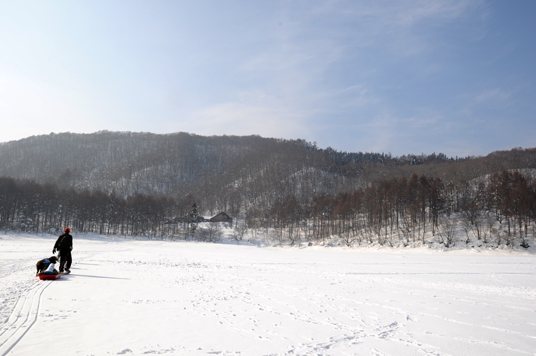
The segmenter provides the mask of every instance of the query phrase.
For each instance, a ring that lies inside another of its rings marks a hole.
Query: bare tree
[[[455,244],[456,230],[456,225],[453,220],[448,217],[442,217],[439,221],[437,234],[439,238],[440,243],[444,244],[444,246],[448,248]]]
[[[240,225],[235,227],[233,237],[236,241],[242,241],[244,237],[247,234],[248,230],[247,226],[245,225]]]

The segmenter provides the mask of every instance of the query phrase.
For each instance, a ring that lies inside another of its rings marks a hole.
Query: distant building
[[[224,212],[222,212],[207,220],[210,222],[226,222],[232,225],[233,220],[229,215]]]
[[[194,217],[190,214],[183,217],[166,218],[165,224],[183,223],[187,223],[189,224],[195,221],[196,223],[205,222],[223,222],[227,223],[232,224],[233,218],[224,212],[222,212],[209,219],[207,219],[202,216],[198,215]]]

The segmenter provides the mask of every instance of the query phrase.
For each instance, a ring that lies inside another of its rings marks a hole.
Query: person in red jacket
[[[59,236],[54,246],[53,253],[59,251],[60,264],[59,271],[61,273],[66,273],[66,274],[70,273],[70,269],[72,262],[72,257],[71,253],[73,246],[73,239],[70,233],[70,229],[66,228],[64,233]]]

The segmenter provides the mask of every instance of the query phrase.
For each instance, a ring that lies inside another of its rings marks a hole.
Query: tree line
[[[280,195],[270,206],[250,204],[244,215],[244,223],[236,233],[241,239],[246,228],[256,233],[261,229],[269,230],[282,243],[293,244],[316,241],[324,242],[335,236],[348,245],[374,244],[391,245],[425,244],[430,236],[447,248],[456,242],[457,231],[463,230],[465,243],[490,243],[512,245],[519,239],[521,245],[527,247],[531,236],[535,236],[536,208],[536,181],[530,173],[504,170],[480,179],[444,182],[441,178],[414,174],[409,177],[380,180],[364,188],[333,194],[322,193],[303,199],[294,194]],[[77,232],[135,236],[145,236],[151,238],[212,240],[219,233],[213,229],[195,234],[188,219],[197,200],[191,195],[181,198],[137,194],[124,198],[112,193],[108,194],[101,191],[62,189],[53,184],[39,184],[33,181],[1,177],[0,182],[0,228],[37,232],[57,233],[67,226]]]
[[[463,179],[458,182],[444,182],[441,178],[412,174],[409,179],[404,177],[378,181],[365,188],[335,195],[321,194],[301,202],[294,194],[279,198],[266,212],[256,208],[249,209],[246,218],[247,225],[252,229],[267,228],[274,229],[280,241],[292,244],[304,241],[325,240],[336,235],[348,245],[367,243],[394,245],[425,244],[430,236],[447,248],[455,243],[455,239],[462,230],[465,243],[488,243],[513,245],[517,239],[523,247],[528,247],[529,236],[535,237],[536,207],[536,181],[530,173],[502,170],[482,179],[470,180]]]
[[[84,190],[79,192],[71,188],[67,189],[60,189],[56,184],[39,184],[33,181],[15,179],[7,177],[0,177],[0,228],[7,230],[15,230],[31,232],[59,233],[65,226],[78,233],[92,233],[132,236],[146,236],[151,238],[164,237],[172,239],[189,234],[188,222],[183,221],[181,225],[176,217],[187,216],[194,202],[193,197],[187,196],[180,200],[161,196],[157,197],[143,194],[137,194],[123,198],[113,193],[107,194],[99,190],[94,191]]]

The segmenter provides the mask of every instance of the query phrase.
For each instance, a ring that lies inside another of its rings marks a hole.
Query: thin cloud
[[[510,91],[506,91],[500,88],[495,88],[489,89],[483,91],[475,96],[474,101],[476,104],[493,103],[497,103],[499,102],[508,104],[510,99],[513,97],[514,93]]]

